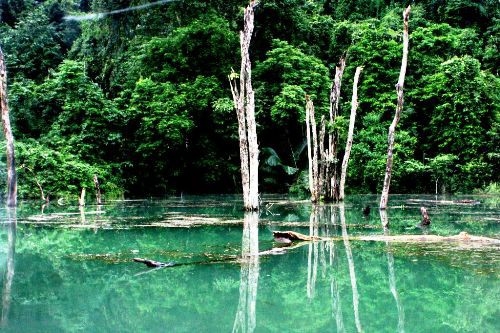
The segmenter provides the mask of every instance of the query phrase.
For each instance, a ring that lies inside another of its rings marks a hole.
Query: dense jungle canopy
[[[240,61],[239,31],[242,27],[243,9],[249,2],[241,0],[168,0],[1,0],[0,5],[0,43],[7,62],[9,103],[16,142],[19,194],[22,199],[40,197],[39,185],[53,198],[63,195],[77,196],[82,187],[93,188],[93,176],[98,175],[105,196],[159,196],[183,193],[232,193],[240,191],[240,178],[237,121],[232,102],[228,76],[233,69],[238,73]],[[357,66],[364,66],[358,89],[359,106],[346,186],[346,193],[377,193],[382,186],[387,150],[387,131],[396,106],[395,84],[398,78],[402,49],[402,11],[410,2],[373,0],[261,0],[255,8],[255,27],[251,50],[260,154],[260,191],[299,193],[307,188],[307,152],[305,148],[305,94],[314,101],[317,117],[328,113],[330,89],[339,57],[346,54],[346,67],[343,78],[339,116],[330,130],[340,131],[342,148],[347,134],[353,76]],[[411,2],[410,42],[403,114],[397,130],[391,193],[435,192],[436,182],[440,192],[466,192],[487,187],[499,181],[500,159],[500,86],[499,71],[500,6],[498,0],[425,0]],[[0,168],[5,171],[5,157]]]

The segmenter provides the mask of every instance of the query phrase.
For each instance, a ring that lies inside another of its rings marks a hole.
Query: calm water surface
[[[474,246],[447,243],[431,244],[371,242],[355,240],[356,235],[384,235],[375,195],[350,197],[344,205],[330,205],[314,208],[306,201],[291,201],[277,197],[264,197],[260,214],[243,214],[239,197],[219,196],[112,202],[100,207],[88,206],[81,210],[77,207],[52,205],[44,208],[23,202],[16,211],[0,210],[0,267],[2,294],[0,332],[500,332],[500,249],[498,245]],[[472,199],[480,201],[474,205],[440,204],[430,201],[436,197],[392,196],[387,214],[390,235],[415,234],[456,235],[459,231],[500,239],[500,197],[437,198],[441,200]],[[287,230],[331,238],[323,241],[295,243],[288,246],[273,241],[272,230]],[[176,263],[173,267],[153,269],[132,261],[136,257]],[[431,228],[418,228],[421,204],[426,206],[432,219]],[[364,215],[361,209],[367,205],[372,207],[370,214]]]

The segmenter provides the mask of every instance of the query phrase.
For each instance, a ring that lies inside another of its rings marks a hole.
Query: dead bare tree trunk
[[[337,152],[338,139],[339,135],[337,131],[333,130],[329,135],[329,143],[327,165],[328,173],[327,177],[328,187],[327,192],[325,196],[328,201],[332,200],[337,202],[339,198],[339,186],[337,170],[338,169],[337,164],[338,163]],[[346,63],[345,57],[341,57],[336,67],[336,72],[333,84],[332,85],[330,93],[330,124],[333,125],[335,120],[338,115],[340,98],[341,83]]]
[[[306,95],[306,132],[308,149],[309,171],[309,186],[311,194],[311,200],[314,204],[319,200],[320,191],[319,187],[318,166],[318,147],[317,132],[314,111],[314,105],[310,97]]]
[[[17,176],[15,166],[15,160],[14,139],[11,128],[7,96],[7,73],[2,49],[0,47],[0,104],[2,119],[3,129],[6,141],[7,169],[7,207],[15,207],[17,204]]]
[[[102,203],[102,197],[101,193],[100,186],[97,175],[94,175],[94,181],[96,196],[96,201],[97,205],[101,205]]]
[[[84,207],[85,205],[85,201],[86,189],[84,188],[82,188],[80,196],[78,202],[79,200],[79,205],[80,207]]]
[[[356,70],[354,79],[353,88],[351,107],[350,121],[349,126],[348,135],[342,166],[339,194],[339,201],[344,200],[345,178],[346,179],[347,168],[353,141],[354,126],[358,104],[357,97],[357,89],[359,78],[363,67],[357,67]]]
[[[320,195],[322,195],[326,198],[327,188],[326,184],[327,176],[326,172],[327,158],[328,150],[325,149],[326,122],[325,116],[322,116],[320,121],[319,142],[319,150],[318,173],[318,187]]]
[[[258,146],[256,130],[254,93],[251,81],[251,64],[249,54],[249,48],[254,26],[254,12],[253,10],[256,2],[252,1],[245,10],[244,17],[244,30],[240,32],[241,62],[239,89],[236,82],[237,74],[232,72],[229,77],[234,105],[237,113],[240,150],[242,185],[245,211],[254,211],[259,209],[258,190]]]
[[[411,6],[408,6],[403,13],[403,20],[404,24],[403,33],[403,53],[400,73],[396,88],[398,99],[395,115],[392,123],[390,126],[388,136],[388,146],[386,170],[383,187],[380,204],[380,209],[386,209],[388,200],[392,169],[393,161],[393,152],[395,137],[395,130],[400,118],[403,107],[403,92],[404,82],[407,64],[409,39],[408,32],[409,17]]]

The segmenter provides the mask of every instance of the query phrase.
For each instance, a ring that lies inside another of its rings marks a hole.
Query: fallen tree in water
[[[406,242],[423,242],[427,243],[448,242],[466,242],[482,244],[493,244],[500,245],[500,239],[471,235],[466,232],[462,232],[457,235],[453,236],[423,235],[379,235],[357,236],[353,236],[349,237],[349,240],[354,241],[371,241]],[[291,242],[299,240],[301,241],[328,240],[341,240],[343,237],[313,237],[293,231],[273,231],[273,235],[277,241],[284,242]]]
[[[342,237],[328,237],[312,236],[292,231],[272,231],[275,242],[288,244],[282,247],[273,247],[272,249],[258,252],[258,256],[271,255],[278,255],[286,253],[288,250],[299,247],[313,241],[338,241],[342,240],[355,241],[374,241],[404,243],[441,243],[446,242],[460,245],[485,246],[500,246],[500,239],[471,235],[466,232],[462,232],[457,235],[451,236],[427,235],[370,235]],[[134,262],[142,263],[151,268],[162,268],[187,265],[200,264],[206,264],[236,262],[240,262],[242,257],[231,255],[222,258],[212,259],[207,261],[183,263],[171,262],[162,262],[149,259],[139,258],[133,258]],[[293,241],[297,243],[292,246]]]
[[[136,262],[143,263],[148,267],[160,268],[163,267],[171,267],[175,265],[175,263],[173,262],[161,262],[148,259],[138,258],[133,258],[133,261]]]
[[[481,204],[481,202],[477,200],[470,199],[454,200],[437,200],[415,199],[409,199],[405,202],[409,205],[419,205],[423,204],[434,205],[442,205],[440,206],[447,205],[469,206],[473,206]]]

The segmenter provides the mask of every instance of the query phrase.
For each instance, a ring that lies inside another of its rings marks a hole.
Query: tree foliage
[[[239,168],[236,117],[232,108],[227,76],[239,63],[238,32],[241,28],[243,9],[248,1],[176,1],[145,7],[150,1],[97,0],[87,1],[60,0],[0,2],[0,42],[5,53],[9,75],[9,97],[15,135],[25,164],[42,176],[50,193],[72,193],[87,182],[90,174],[96,172],[115,188],[129,195],[161,195],[184,192],[233,192],[238,190]],[[255,6],[256,24],[251,48],[256,95],[257,129],[264,160],[261,166],[263,190],[269,192],[287,191],[289,187],[300,188],[301,173],[307,166],[307,158],[303,152],[305,95],[309,95],[314,102],[318,117],[328,113],[330,88],[337,59],[346,54],[347,63],[341,93],[339,117],[334,126],[340,135],[340,147],[345,134],[351,84],[356,66],[365,66],[358,94],[359,107],[346,192],[375,192],[381,185],[386,149],[386,133],[396,102],[394,85],[397,80],[401,54],[401,11],[406,4],[396,1],[322,1],[266,0]],[[447,191],[464,192],[499,181],[497,170],[500,164],[498,51],[499,7],[495,0],[478,2],[464,0],[442,1],[425,0],[412,7],[409,60],[405,88],[405,105],[397,134],[392,188],[394,192],[434,192],[436,179]],[[37,197],[33,182],[21,175],[20,192],[27,197]],[[41,161],[45,150],[50,153],[47,161]],[[76,170],[71,176],[63,170]]]

